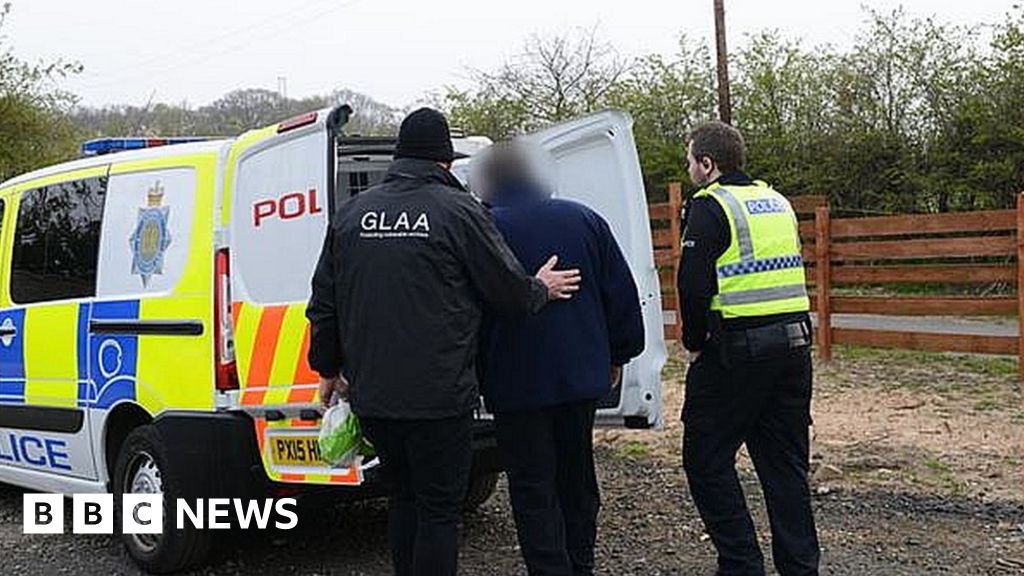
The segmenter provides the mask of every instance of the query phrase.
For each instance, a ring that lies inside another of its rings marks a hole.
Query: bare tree
[[[618,55],[611,45],[598,39],[594,28],[573,35],[553,36],[532,35],[521,53],[492,73],[475,71],[472,76],[478,87],[476,92],[479,97],[504,102],[515,103],[513,107],[523,113],[522,118],[529,125],[518,128],[525,129],[560,121],[601,108],[609,92],[630,69],[632,62]]]

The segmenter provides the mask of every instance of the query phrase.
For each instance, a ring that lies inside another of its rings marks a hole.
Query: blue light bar
[[[87,141],[81,145],[81,155],[86,156],[93,156],[129,150],[137,150],[168,145],[207,141],[212,139],[207,137],[181,137],[159,138],[146,138],[137,137],[133,138],[103,138]]]

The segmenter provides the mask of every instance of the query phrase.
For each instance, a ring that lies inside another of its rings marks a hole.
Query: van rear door
[[[662,423],[661,404],[661,371],[666,359],[659,280],[654,261],[646,195],[632,131],[633,119],[623,111],[608,110],[551,127],[523,137],[549,152],[553,156],[555,195],[581,202],[598,212],[607,220],[629,264],[638,287],[646,334],[646,350],[624,368],[622,384],[599,404],[598,420],[601,424],[634,427],[658,426]]]
[[[228,231],[230,291],[234,349],[240,391],[238,406],[253,417],[264,466],[271,479],[284,482],[359,483],[359,470],[332,470],[321,463],[318,451],[317,374],[308,366],[309,326],[304,314],[310,294],[310,283],[328,226],[328,215],[334,206],[336,135],[352,111],[345,106],[314,112],[240,136],[229,153],[222,209],[222,227]]]

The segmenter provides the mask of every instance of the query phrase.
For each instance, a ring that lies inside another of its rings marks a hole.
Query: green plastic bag
[[[357,416],[352,412],[348,402],[342,401],[327,410],[322,418],[319,439],[320,454],[324,462],[334,467],[347,467],[352,465],[365,449],[365,445]]]

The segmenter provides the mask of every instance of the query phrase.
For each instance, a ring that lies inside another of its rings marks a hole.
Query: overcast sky
[[[680,33],[709,43],[713,33],[712,0],[292,0],[15,0],[5,32],[19,56],[28,59],[64,57],[82,62],[86,72],[64,84],[90,106],[116,103],[145,104],[148,100],[204,104],[238,87],[261,87],[277,91],[280,77],[286,77],[288,96],[307,96],[345,87],[364,92],[390,105],[405,106],[446,85],[466,83],[466,68],[491,69],[519,50],[530,33],[548,34],[597,26],[600,35],[624,54],[673,53]],[[889,11],[902,4],[909,13],[965,24],[998,22],[1015,2],[1011,0],[725,0],[731,45],[743,42],[743,35],[768,28],[815,43],[849,45],[866,18],[861,5]]]

